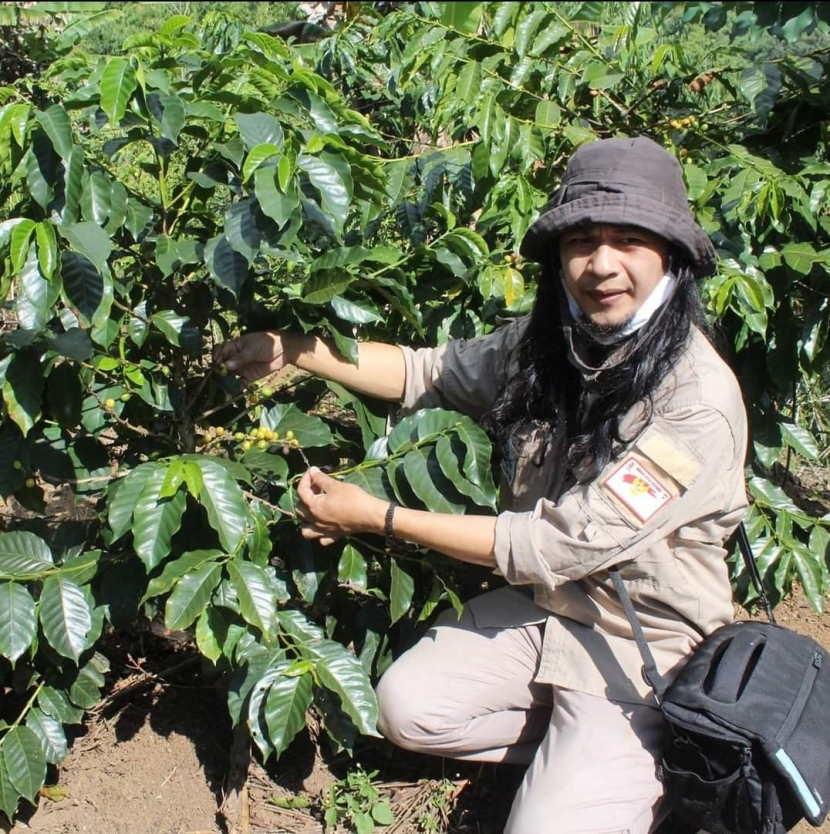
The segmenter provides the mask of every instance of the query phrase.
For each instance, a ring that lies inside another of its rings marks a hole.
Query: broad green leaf
[[[83,325],[88,327],[103,303],[105,293],[103,276],[89,259],[83,255],[74,252],[64,251],[61,255],[61,275],[63,287],[63,294],[67,303],[78,315]]]
[[[237,113],[234,118],[239,129],[245,148],[250,153],[257,145],[270,144],[281,150],[284,144],[284,135],[281,125],[275,117],[264,112],[249,114]]]
[[[183,331],[190,327],[190,320],[188,317],[179,315],[174,310],[164,310],[153,314],[150,320],[164,335],[169,342],[178,347],[182,347],[182,341]]]
[[[803,275],[809,274],[817,257],[817,254],[813,246],[807,242],[798,242],[784,246],[781,253],[787,265],[797,272]]]
[[[265,215],[275,221],[279,227],[284,227],[299,209],[300,205],[299,195],[293,182],[288,182],[284,190],[279,187],[276,177],[277,167],[271,164],[257,168],[254,175],[255,189],[255,194],[261,210]]]
[[[16,302],[15,309],[20,327],[27,330],[42,331],[55,313],[52,308],[59,294],[54,284],[47,280],[41,272],[41,267],[37,254],[37,247],[31,245],[29,255],[18,275],[19,295]]]
[[[116,57],[109,59],[101,77],[101,106],[113,126],[117,126],[123,117],[129,100],[137,85],[135,72],[130,62],[122,58]]]
[[[455,90],[456,97],[461,101],[467,104],[473,103],[479,97],[481,89],[483,75],[480,62],[475,61],[469,61],[459,75]]]
[[[205,246],[205,260],[211,275],[218,285],[229,290],[236,296],[248,277],[248,262],[244,256],[235,250],[224,235],[220,235],[211,239]]]
[[[176,144],[178,140],[178,136],[185,124],[186,119],[184,103],[179,96],[162,92],[160,93],[153,93],[147,96],[147,101],[149,109],[159,126],[161,136]]]
[[[270,686],[264,706],[264,716],[269,739],[277,757],[285,751],[293,739],[305,726],[306,714],[312,699],[312,675],[304,674],[297,676],[278,675]]]
[[[89,221],[84,221],[58,227],[60,233],[69,243],[73,250],[90,261],[99,272],[103,270],[112,251],[113,245],[106,232],[97,223]],[[63,253],[64,259],[67,253]]]
[[[334,439],[330,429],[320,418],[305,414],[293,403],[281,403],[264,412],[261,418],[261,425],[265,428],[278,431],[283,438],[287,430],[291,429],[303,448],[330,445]]]
[[[392,500],[395,496],[387,480],[381,467],[376,466],[371,468],[358,469],[350,473],[343,478],[344,482],[358,485],[368,493],[376,497],[387,501]]]
[[[441,11],[441,20],[443,24],[465,35],[472,35],[477,32],[484,5],[482,2],[468,2],[443,2],[438,4]]]
[[[149,463],[140,466],[134,469],[124,478],[113,483],[109,488],[107,497],[108,505],[108,521],[113,534],[113,541],[117,541],[130,527],[135,507],[149,477],[161,468],[161,464]]]
[[[81,199],[82,212],[85,220],[91,222],[100,227],[106,223],[110,213],[112,194],[112,184],[110,180],[102,171],[92,171],[85,183]]]
[[[243,540],[246,528],[247,514],[245,500],[240,488],[227,469],[208,456],[189,456],[189,460],[197,464],[201,470],[203,487],[199,499],[207,512],[209,523],[218,534],[222,546],[227,553],[235,552]]]
[[[336,229],[342,233],[352,196],[352,181],[347,162],[341,157],[336,157],[332,154],[323,153],[319,157],[301,153],[297,158],[297,166],[306,173],[313,187],[319,192],[323,208],[333,220]]]
[[[316,640],[305,643],[301,648],[302,653],[315,661],[315,667],[319,683],[339,696],[341,707],[364,735],[379,736],[376,727],[378,713],[377,700],[369,678],[356,656],[342,645],[330,640]]]
[[[69,695],[71,702],[82,709],[91,709],[99,702],[101,689],[104,685],[105,679],[102,673],[97,667],[93,659],[79,670],[70,688]]]
[[[223,646],[227,638],[228,624],[219,608],[214,604],[205,609],[199,617],[196,626],[195,635],[199,652],[216,664],[223,654]]]
[[[245,620],[269,637],[275,632],[277,601],[266,574],[267,569],[252,563],[239,560],[232,560],[227,563],[228,574],[239,598],[241,614]]]
[[[153,216],[153,210],[148,206],[133,197],[129,197],[126,212],[126,220],[125,225],[135,241],[140,240],[151,221]]]
[[[415,581],[412,575],[399,565],[398,561],[393,558],[390,562],[391,583],[390,590],[390,615],[392,623],[396,622],[410,610],[412,604],[415,587]]]
[[[12,270],[16,272],[22,268],[30,252],[30,242],[32,233],[36,228],[36,223],[32,220],[28,219],[24,219],[12,228],[10,239],[10,248],[11,264]]]
[[[50,221],[43,221],[37,224],[36,231],[37,248],[38,260],[41,271],[46,279],[52,278],[58,266],[59,260],[57,241],[53,225]]]
[[[28,191],[31,196],[45,212],[54,198],[54,189],[51,184],[52,178],[43,168],[36,152],[39,146],[35,145],[27,153],[25,159],[26,182]],[[43,167],[47,167],[50,160],[46,159]]]
[[[165,623],[168,628],[174,630],[180,630],[188,628],[201,614],[209,603],[211,595],[221,579],[222,572],[220,564],[210,563],[186,575],[178,581],[166,604],[165,611]]]
[[[412,450],[405,455],[395,471],[395,477],[399,484],[401,476],[405,476],[406,482],[414,493],[424,504],[428,510],[435,512],[461,514],[464,510],[463,505],[450,501],[436,482],[444,478],[435,454],[426,449],[420,448]]]
[[[71,225],[77,222],[79,218],[79,209],[83,187],[84,157],[83,149],[79,146],[75,146],[66,165],[64,186],[65,192],[65,203],[62,218],[64,224]]]
[[[26,719],[26,724],[39,738],[47,762],[53,764],[60,764],[66,757],[68,750],[68,744],[62,724],[54,718],[36,708],[30,711]]]
[[[45,131],[53,147],[61,159],[68,159],[72,151],[72,126],[69,121],[69,117],[61,106],[56,103],[44,110],[35,111],[35,117],[40,125]]]
[[[10,821],[14,819],[21,796],[11,783],[2,755],[0,755],[0,809]]]
[[[805,595],[817,615],[822,616],[824,612],[824,598],[826,590],[822,565],[823,554],[815,554],[809,548],[799,545],[792,549],[796,572]]]
[[[34,601],[24,585],[14,582],[0,583],[0,653],[14,663],[31,645],[36,632],[36,609]]]
[[[14,353],[6,369],[5,379],[2,386],[2,392],[8,414],[12,421],[16,423],[25,438],[40,417],[41,411],[42,392],[44,384],[41,362],[35,353],[27,350]]]
[[[166,474],[166,468],[162,467],[152,471],[145,480],[134,509],[133,539],[136,553],[145,565],[148,573],[163,561],[170,554],[172,538],[181,526],[182,518],[186,505],[186,493],[178,492],[170,498],[161,498],[161,492]]]
[[[334,297],[340,295],[352,283],[356,280],[356,276],[343,271],[336,272],[332,270],[315,274],[306,282],[303,288],[303,299],[307,304],[318,305],[331,301]]]
[[[0,574],[11,577],[33,577],[54,569],[52,554],[48,546],[41,538],[30,532],[22,531],[17,531],[0,534]]]
[[[271,143],[263,143],[252,147],[245,160],[242,173],[243,177],[243,182],[247,182],[250,177],[260,166],[264,162],[275,156],[280,154],[280,149],[275,145]],[[276,171],[276,167],[275,165],[271,173],[272,179]]]
[[[206,549],[185,552],[176,558],[167,562],[164,566],[162,573],[158,576],[150,580],[145,593],[141,601],[143,602],[154,597],[162,595],[169,592],[181,577],[203,566],[208,562],[216,562],[223,554],[219,549]]]
[[[47,761],[39,739],[33,730],[25,726],[17,726],[8,731],[0,743],[5,770],[14,789],[27,799],[33,802],[46,777]]]
[[[83,718],[83,711],[71,704],[64,692],[46,685],[40,692],[37,699],[37,705],[43,712],[64,724],[80,723]]]
[[[342,553],[338,565],[338,581],[360,592],[366,592],[368,585],[368,576],[366,558],[352,545],[347,543]]]
[[[547,9],[538,9],[525,16],[517,26],[514,43],[514,47],[516,52],[520,58],[524,58],[534,40],[538,28],[542,21],[548,14]]]
[[[448,436],[441,436],[436,443],[436,456],[444,475],[448,478],[459,493],[468,497],[481,506],[497,511],[495,488],[485,491],[468,480],[462,473],[458,455],[454,449],[454,445],[461,446],[458,450],[463,458],[465,449],[461,444],[460,439],[456,438],[456,445]]]
[[[44,633],[53,649],[63,656],[77,662],[85,648],[87,635],[92,626],[91,612],[83,591],[77,584],[61,576],[50,576],[44,582],[39,604],[39,614]]]
[[[817,461],[820,457],[820,453],[817,442],[811,433],[806,429],[798,425],[781,421],[780,426],[782,436],[787,445],[792,448],[801,455],[811,460]]]
[[[382,321],[382,316],[379,310],[368,302],[364,301],[360,303],[343,297],[338,295],[333,297],[330,301],[332,308],[339,318],[353,324],[370,324],[375,322]]]
[[[740,77],[740,84],[741,90],[763,123],[774,105],[782,84],[782,71],[776,63],[765,63],[760,66],[750,66],[743,70]]]

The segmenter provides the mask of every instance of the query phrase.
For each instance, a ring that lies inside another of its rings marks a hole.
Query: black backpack
[[[667,723],[666,738],[659,770],[674,821],[713,834],[784,834],[802,818],[819,827],[827,816],[830,793],[830,656],[817,642],[775,624],[742,524],[737,540],[771,623],[738,622],[722,627],[703,641],[669,687],[659,674],[624,586],[615,568],[610,571],[644,661],[644,673]]]

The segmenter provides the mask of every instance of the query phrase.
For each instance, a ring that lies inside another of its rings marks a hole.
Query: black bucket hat
[[[530,226],[520,245],[521,254],[532,261],[544,262],[556,238],[564,229],[585,223],[611,223],[637,226],[660,236],[685,251],[698,278],[714,274],[716,267],[715,251],[712,242],[695,220],[688,206],[688,198],[680,166],[676,159],[658,144],[646,137],[605,139],[584,144],[572,155],[560,185],[550,196],[541,216]]]

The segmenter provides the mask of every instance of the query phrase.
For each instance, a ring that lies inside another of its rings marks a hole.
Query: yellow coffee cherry
[[[269,443],[264,439],[257,441],[257,448],[264,451],[268,449],[269,445]]]
[[[25,480],[25,485],[27,488],[31,488],[35,486],[35,479],[31,477],[30,477]]]
[[[22,461],[18,460],[14,460],[12,464],[13,468],[16,470],[21,470],[23,467]]]
[[[292,440],[295,436],[293,430],[289,429],[285,432],[284,438],[288,441]]]
[[[269,441],[269,442],[274,440],[275,438],[275,434],[274,430],[266,429],[264,439]]]
[[[112,409],[116,406],[116,402],[114,398],[107,398],[104,402],[104,406],[108,409]]]
[[[249,452],[252,447],[252,443],[250,440],[246,440],[242,442],[241,446],[244,452]]]
[[[288,440],[288,444],[291,449],[299,449],[300,447],[300,442],[296,438],[292,438]]]
[[[260,428],[256,429],[255,434],[258,440],[263,440],[266,438],[266,434],[267,430],[261,426]]]
[[[272,397],[274,393],[274,389],[270,386],[265,386],[260,390],[261,396],[268,398]]]
[[[221,437],[224,436],[226,431],[224,427],[220,426],[216,426],[214,430],[217,437]]]
[[[238,441],[243,441],[246,439],[246,435],[242,432],[237,431],[234,435],[234,439]]]

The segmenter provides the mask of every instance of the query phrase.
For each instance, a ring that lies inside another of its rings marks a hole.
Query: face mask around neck
[[[611,345],[621,341],[640,330],[672,295],[677,282],[675,275],[668,270],[645,301],[629,320],[618,327],[604,333],[590,331],[590,338],[603,345]],[[560,280],[571,317],[576,324],[585,323],[585,317],[566,285],[560,272]]]

